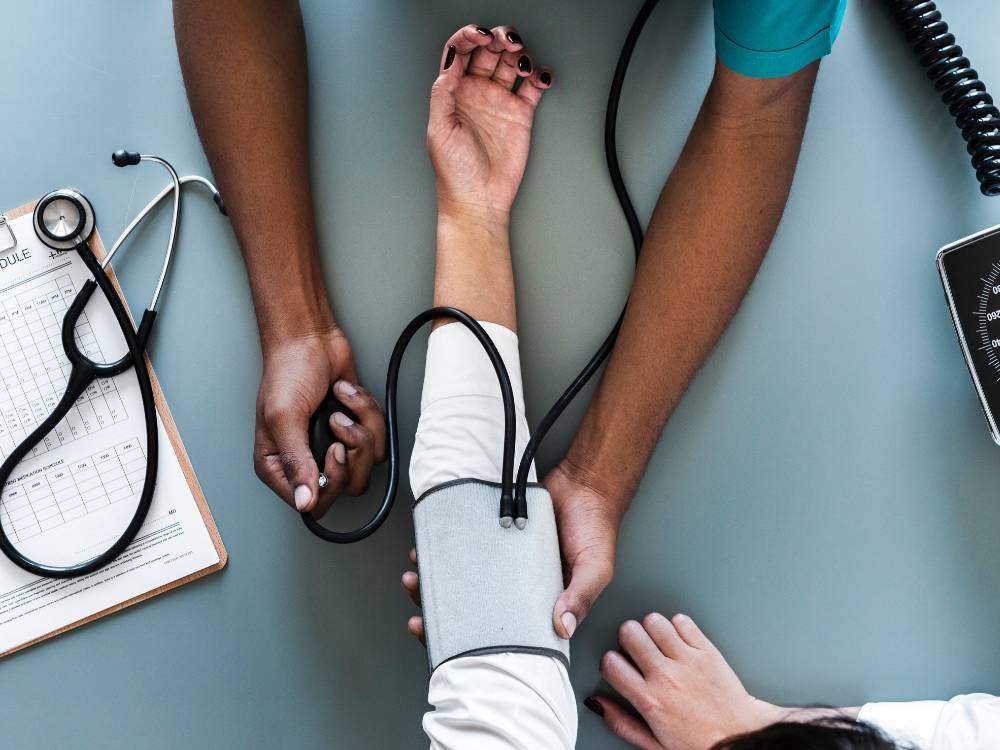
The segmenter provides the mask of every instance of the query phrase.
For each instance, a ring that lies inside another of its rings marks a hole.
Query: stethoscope
[[[169,173],[170,183],[145,206],[127,226],[103,260],[98,260],[89,246],[96,222],[93,206],[85,196],[75,189],[65,188],[50,192],[38,200],[33,213],[34,229],[39,239],[51,249],[61,252],[76,250],[93,276],[84,283],[64,316],[61,332],[62,344],[71,368],[64,394],[50,415],[9,454],[0,468],[0,491],[5,487],[14,469],[65,417],[86,388],[97,379],[114,377],[134,367],[141,397],[145,424],[147,458],[142,491],[131,520],[117,540],[101,553],[81,563],[65,566],[50,565],[31,560],[14,546],[0,522],[0,550],[19,567],[36,575],[57,578],[82,576],[98,570],[119,556],[134,539],[148,514],[156,484],[158,449],[158,426],[153,387],[144,354],[156,316],[156,306],[173,256],[180,214],[181,185],[197,182],[210,190],[220,211],[226,213],[220,194],[212,182],[201,176],[179,177],[172,165],[161,157],[120,150],[111,155],[114,166],[123,167],[145,161],[159,163]],[[107,271],[108,265],[125,240],[156,206],[171,192],[173,196],[172,216],[166,253],[150,303],[144,312],[136,329],[125,304],[117,292]],[[107,300],[126,343],[127,353],[115,362],[94,362],[78,347],[75,332],[78,321],[94,292],[98,287]]]

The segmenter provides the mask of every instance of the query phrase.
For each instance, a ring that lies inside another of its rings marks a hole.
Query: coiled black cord
[[[888,7],[913,49],[962,133],[983,194],[989,196],[1000,195],[1000,111],[952,33],[934,2],[921,0],[887,0]]]

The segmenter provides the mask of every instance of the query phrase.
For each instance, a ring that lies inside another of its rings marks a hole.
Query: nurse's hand
[[[384,461],[386,456],[386,437],[384,416],[376,400],[357,383],[357,374],[350,344],[341,330],[335,326],[331,330],[288,337],[264,349],[264,370],[257,400],[254,463],[257,476],[292,508],[321,517],[340,494],[359,496],[367,490],[373,465]],[[331,389],[336,397],[358,417],[357,422],[338,412],[331,419],[331,428],[338,439],[328,450],[323,470],[329,481],[325,489],[319,491],[318,480],[320,470],[312,456],[308,442],[308,424],[311,416]]]
[[[553,84],[552,70],[537,65],[516,30],[508,25],[490,29],[469,25],[453,34],[442,51],[439,74],[432,88],[427,138],[430,155],[435,170],[439,210],[445,213],[485,215],[501,220],[508,214],[523,176],[529,149],[531,128],[535,109],[544,91]]]
[[[544,483],[551,496],[557,525],[566,588],[556,601],[553,611],[553,626],[560,638],[569,639],[589,612],[595,601],[612,579],[614,569],[618,531],[622,518],[622,504],[614,502],[584,480],[565,460],[545,477]]]

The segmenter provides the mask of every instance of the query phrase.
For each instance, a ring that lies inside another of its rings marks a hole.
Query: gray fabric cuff
[[[448,482],[428,491],[414,503],[413,512],[423,614],[430,673],[446,661],[462,656],[508,652],[524,652],[553,656],[569,667],[569,645],[552,628],[552,609],[563,588],[558,541],[551,499],[545,488],[534,484],[527,489],[528,523],[524,530],[499,526],[500,485],[471,479]]]

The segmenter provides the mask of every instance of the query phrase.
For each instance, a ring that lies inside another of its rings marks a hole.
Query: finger
[[[677,614],[672,619],[672,624],[681,638],[690,646],[697,649],[714,651],[717,650],[715,646],[703,633],[690,616],[682,614]]]
[[[524,45],[523,41],[519,33],[515,27],[510,25],[502,25],[493,28],[494,36],[502,38],[505,50],[512,51],[523,49]]]
[[[500,32],[500,26],[488,31],[491,38],[489,45],[478,47],[472,51],[467,69],[468,74],[487,78],[491,77],[503,52],[506,48],[506,40]],[[482,33],[482,29],[477,28],[477,33]]]
[[[533,106],[537,106],[544,92],[551,87],[554,81],[552,69],[545,67],[534,69],[531,76],[526,79],[518,89],[517,94],[523,99],[527,101]]]
[[[336,395],[354,414],[359,422],[371,433],[373,440],[373,458],[376,463],[383,463],[386,459],[386,423],[384,414],[377,400],[366,390],[357,384],[344,380],[340,380],[335,384],[334,389]]]
[[[515,53],[523,48],[523,42],[519,34],[513,26],[495,26],[491,31],[494,40],[487,46],[478,48],[472,52],[468,69],[468,73],[484,77],[493,77],[504,53]]]
[[[586,617],[596,599],[611,580],[612,566],[609,561],[585,555],[580,555],[575,565],[571,568],[569,585],[558,598],[553,610],[553,625],[558,635],[565,639],[571,638],[577,627]]]
[[[419,640],[422,645],[426,646],[424,623],[422,618],[418,616],[408,618],[407,627],[408,632]]]
[[[602,718],[605,724],[611,732],[622,739],[627,743],[643,750],[663,750],[662,745],[658,742],[647,724],[630,713],[618,703],[610,698],[591,696],[584,700],[584,705]]]
[[[488,45],[494,41],[491,33],[483,34],[475,24],[461,28],[447,40],[440,59],[439,74],[431,89],[431,103],[428,124],[428,130],[440,130],[447,127],[448,122],[455,112],[454,92],[465,73],[471,53],[480,47]]]
[[[633,705],[641,704],[646,688],[644,679],[637,669],[620,653],[616,651],[607,651],[602,658],[600,665],[600,673],[607,682]]]
[[[643,625],[634,620],[628,620],[620,626],[618,633],[619,642],[624,650],[644,675],[648,675],[663,667],[666,663],[666,659]]]
[[[507,50],[501,56],[492,76],[493,80],[511,89],[517,80],[531,75],[534,68],[530,51],[522,47],[518,50]]]
[[[318,496],[318,480],[319,470],[308,446],[307,436],[308,414],[299,414],[296,407],[279,403],[264,407],[263,413],[264,429],[270,434],[281,470],[290,488],[294,507],[300,512],[309,512],[315,507]]]
[[[374,463],[374,439],[368,429],[342,412],[334,412],[329,419],[330,427],[334,434],[347,448],[347,466],[348,478],[344,491],[349,495],[356,496],[364,494],[368,489],[371,471]]]
[[[418,607],[422,607],[419,585],[419,579],[417,573],[410,571],[405,571],[401,578],[401,585],[415,605]]]
[[[339,495],[345,492],[349,478],[346,449],[342,443],[335,442],[328,448],[325,458],[323,472],[327,479],[326,485],[319,490],[319,498],[312,512],[313,518],[320,519],[328,511]]]
[[[255,433],[255,439],[253,453],[253,462],[256,476],[287,504],[294,509],[293,492],[286,478],[278,456],[278,451],[269,436],[259,425]]]
[[[670,620],[658,613],[652,613],[643,618],[643,628],[663,655],[673,659],[680,658],[685,650],[689,648],[679,634]]]
[[[411,548],[408,556],[411,563],[417,566],[417,553],[416,548]]]
[[[455,83],[464,74],[468,66],[472,52],[481,47],[487,46],[494,41],[492,32],[484,27],[471,24],[456,31],[446,42],[442,57],[440,77]]]

